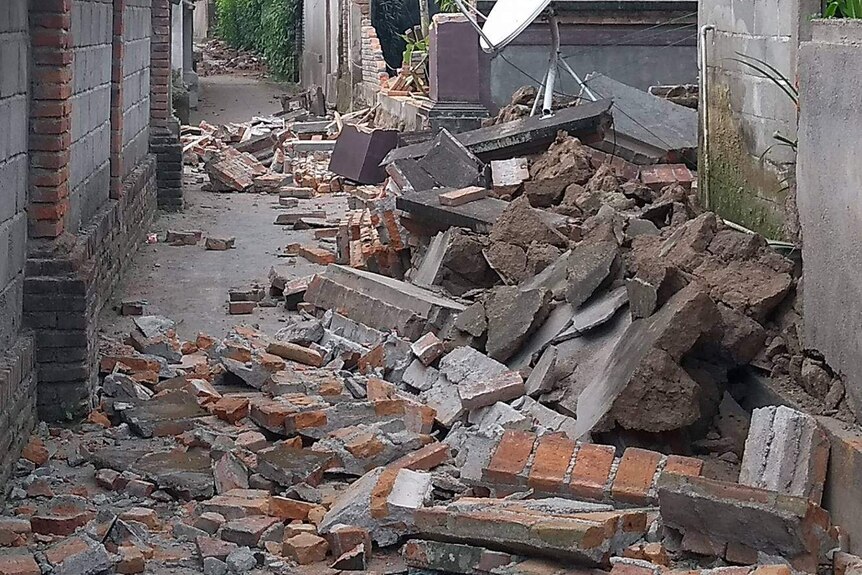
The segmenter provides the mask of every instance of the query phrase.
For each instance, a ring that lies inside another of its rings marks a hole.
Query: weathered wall
[[[617,14],[609,14],[607,23],[580,23],[581,18],[573,18],[561,27],[562,54],[572,68],[583,78],[593,72],[599,72],[626,84],[646,90],[652,85],[697,83],[696,27],[682,20],[657,32],[651,29],[657,21],[672,19],[675,14],[660,13],[651,17],[641,24],[629,24],[612,21],[621,19]],[[545,24],[534,24],[503,51],[503,56],[491,60],[491,97],[496,107],[508,104],[514,91],[522,86],[536,84],[527,74],[538,79],[543,78],[547,70],[550,33]],[[559,77],[558,90],[577,95],[580,87],[567,73]]]
[[[794,102],[776,85],[754,70],[736,61],[740,54],[760,59],[776,68],[792,81],[796,78],[798,45],[810,34],[810,16],[820,11],[820,0],[778,0],[774,2],[752,2],[748,0],[705,0],[700,3],[700,25],[713,25],[716,29],[707,37],[707,96],[709,116],[709,139],[701,151],[708,154],[709,171],[701,170],[701,189],[710,207],[724,217],[776,239],[795,239],[798,235],[793,176],[796,156],[788,146],[776,146],[775,132],[795,140],[797,112]]]
[[[122,72],[123,117],[122,126],[122,146],[121,153],[122,163],[121,176],[124,180],[138,164],[145,159],[148,152],[149,140],[150,98],[150,69],[152,21],[151,0],[125,0],[123,19],[124,27],[122,37],[123,49]]]
[[[38,407],[41,418],[56,420],[80,417],[91,407],[97,378],[98,318],[132,255],[142,241],[156,209],[156,159],[146,150],[149,142],[148,124],[166,123],[167,73],[158,76],[164,85],[154,87],[149,68],[170,58],[170,49],[156,55],[150,39],[167,7],[159,4],[168,0],[73,0],[62,2],[30,2],[29,24],[32,41],[32,73],[29,146],[30,183],[28,208],[30,219],[23,307],[25,324],[35,331],[35,358],[39,382]],[[149,99],[165,94],[156,111],[150,110]],[[159,30],[160,46],[169,42],[169,31]]]
[[[830,366],[845,375],[848,398],[858,418],[862,416],[862,338],[859,333],[862,322],[862,247],[859,240],[862,235],[862,163],[858,152],[862,136],[862,21],[827,21],[817,20],[812,41],[804,43],[800,51],[800,95],[801,99],[799,161],[797,168],[799,209],[803,235],[805,346],[823,352]]]
[[[0,486],[7,479],[33,426],[35,418],[35,384],[33,362],[32,340],[21,332],[25,260],[27,239],[28,163],[29,44],[27,0],[5,0],[0,7]]]
[[[70,212],[68,222],[70,230],[87,223],[109,198],[110,182],[110,127],[112,39],[113,21],[113,4],[108,0],[73,0],[71,8],[72,67],[71,130]]]
[[[29,84],[28,63],[29,41],[27,30],[26,0],[9,0],[0,9],[0,353],[16,338],[21,327],[21,307],[23,288],[23,273],[26,248],[26,211],[28,172],[28,134],[27,117]]]

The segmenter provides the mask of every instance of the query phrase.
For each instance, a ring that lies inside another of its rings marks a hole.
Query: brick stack
[[[652,451],[628,447],[621,458],[616,458],[614,447],[576,442],[561,434],[538,435],[528,432],[508,431],[491,453],[489,461],[482,471],[482,483],[501,492],[516,492],[530,488],[540,493],[593,501],[633,506],[654,505],[657,501],[656,485],[660,475],[667,473],[699,476],[703,466],[702,460],[674,455],[668,456]]]
[[[71,0],[59,0],[50,2],[35,2],[30,5],[30,21],[33,68],[32,79],[30,138],[30,218],[29,233],[32,238],[57,238],[65,229],[66,216],[70,206],[69,196],[71,125],[72,64],[73,60],[71,30]]]
[[[152,0],[152,27],[150,77],[150,151],[157,156],[158,163],[157,176],[159,208],[174,211],[181,210],[183,206],[182,181],[182,147],[178,135],[170,130],[171,110],[170,96],[171,76],[171,0]]]

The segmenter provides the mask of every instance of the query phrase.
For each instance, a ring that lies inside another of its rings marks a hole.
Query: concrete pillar
[[[183,47],[183,22],[185,10],[182,3],[176,4],[171,3],[171,69],[182,73],[183,69],[183,56],[184,52]]]
[[[481,126],[481,121],[489,116],[488,111],[483,104],[482,89],[482,67],[488,61],[481,57],[478,34],[463,14],[436,14],[429,36],[429,73],[430,95],[434,103],[429,118],[433,130],[445,128],[454,133],[475,129]]]

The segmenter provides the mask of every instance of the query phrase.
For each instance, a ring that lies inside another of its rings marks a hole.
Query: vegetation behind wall
[[[270,73],[278,78],[291,81],[299,81],[302,40],[302,0],[216,0],[217,20],[217,35],[233,47],[257,51],[266,59]]]

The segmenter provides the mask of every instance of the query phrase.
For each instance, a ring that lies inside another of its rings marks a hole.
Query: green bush
[[[298,80],[299,72],[299,45],[297,33],[301,25],[301,0],[216,0],[218,36],[233,47],[255,51],[265,57],[270,73],[277,77],[290,80]]]

